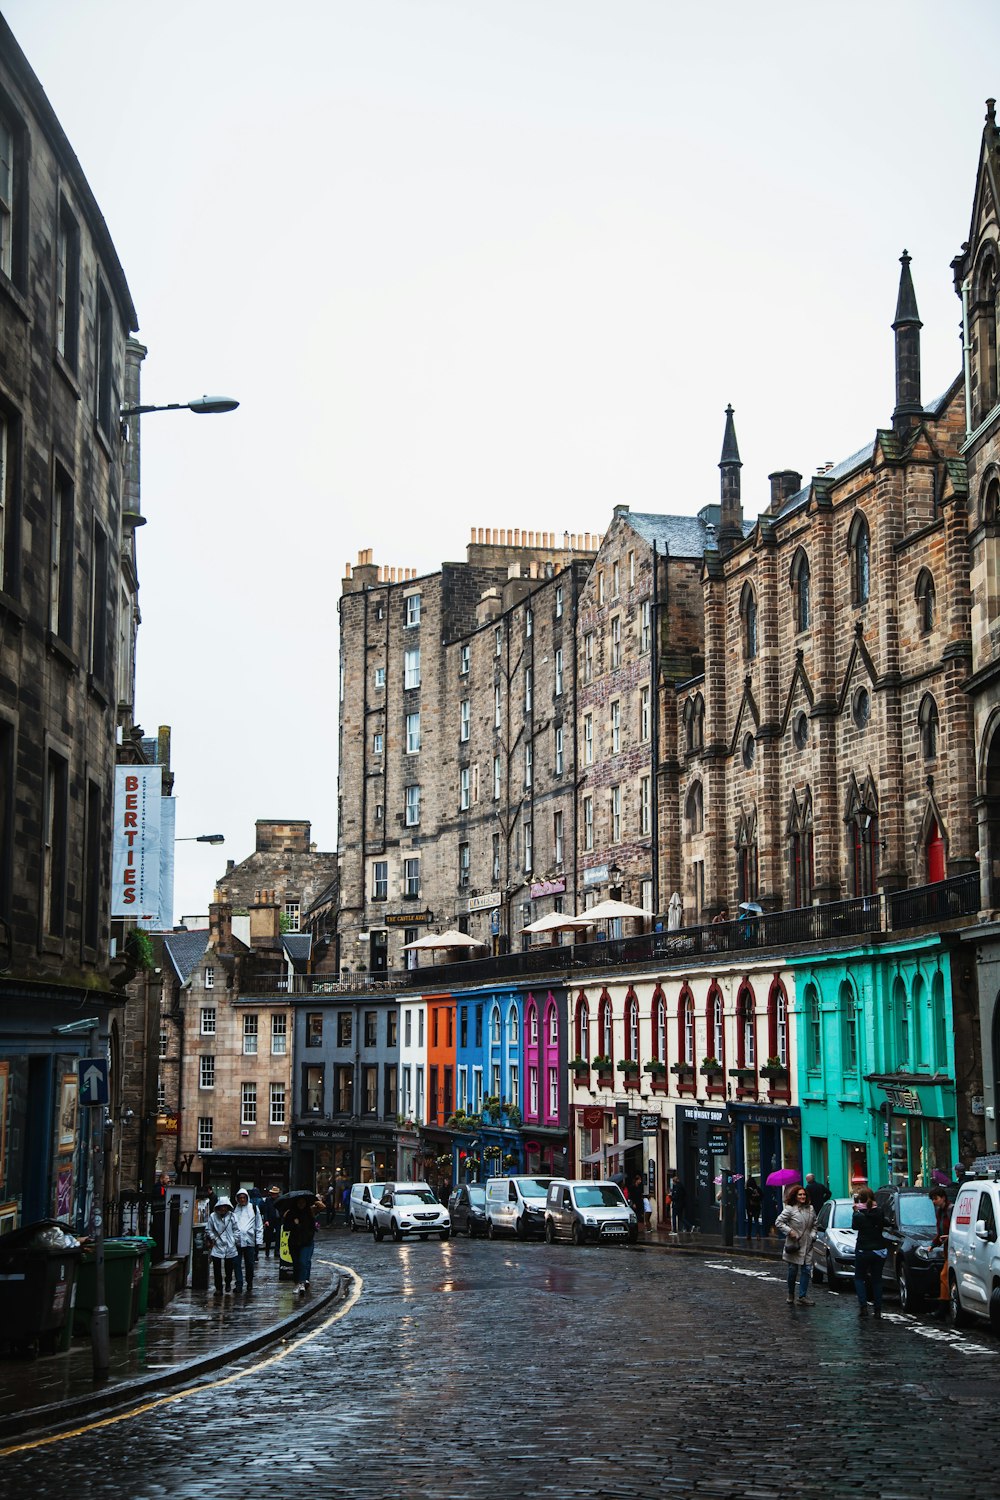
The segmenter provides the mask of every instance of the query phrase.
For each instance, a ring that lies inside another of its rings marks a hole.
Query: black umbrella
[[[299,1201],[304,1200],[314,1201],[317,1197],[316,1193],[310,1190],[301,1189],[291,1191],[280,1196],[274,1201],[279,1209],[289,1208]]]

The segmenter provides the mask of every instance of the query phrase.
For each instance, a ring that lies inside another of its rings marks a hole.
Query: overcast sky
[[[735,406],[747,514],[767,505],[767,472],[788,466],[806,474],[861,447],[894,407],[892,323],[902,248],[908,248],[923,323],[924,398],[937,396],[960,369],[959,310],[948,265],[967,236],[986,96],[1000,94],[1000,6],[993,0],[809,4],[595,0],[210,0],[0,0],[79,157],[111,230],[139,314],[147,402],[223,392],[242,401],[234,416],[151,415],[144,421],[137,714],[147,733],[172,725],[179,835],[223,831],[227,847],[179,847],[175,914],[204,912],[226,860],[251,853],[256,818],[310,818],[319,848],[336,847],[337,603],[345,563],[370,546],[377,562],[426,571],[463,556],[472,526],[603,532],[615,505],[688,514],[717,498],[725,404]]]

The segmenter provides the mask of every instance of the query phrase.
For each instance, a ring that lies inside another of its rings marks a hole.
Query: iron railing
[[[423,966],[414,969],[283,976],[267,975],[242,981],[242,997],[355,995],[522,978],[549,973],[640,966],[665,966],[711,955],[827,943],[943,922],[972,915],[978,910],[979,876],[974,872],[924,887],[786,910],[743,914],[738,920],[594,941],[535,946],[523,951]]]

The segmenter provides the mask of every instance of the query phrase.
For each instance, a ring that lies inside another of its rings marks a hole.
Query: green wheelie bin
[[[109,1333],[113,1336],[127,1335],[138,1319],[139,1296],[142,1280],[142,1263],[146,1255],[145,1248],[127,1241],[107,1240],[104,1246],[105,1297],[108,1313]],[[74,1327],[77,1333],[89,1333],[96,1300],[96,1267],[93,1251],[86,1251],[82,1257],[78,1275]]]

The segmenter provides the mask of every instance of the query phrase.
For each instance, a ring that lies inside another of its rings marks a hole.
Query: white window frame
[[[555,749],[554,760],[554,771],[555,775],[560,776],[564,773],[564,731],[562,725],[555,727],[554,734]]]
[[[524,750],[524,784],[525,790],[529,790],[532,786],[533,764],[533,747],[530,740],[525,743]]]
[[[404,653],[404,691],[420,689],[421,683],[420,647],[408,648]]]
[[[641,836],[649,836],[651,829],[651,784],[649,775],[640,777],[639,784],[639,831]]]
[[[609,704],[611,728],[611,749],[613,755],[621,752],[621,705],[620,700],[616,699]]]
[[[621,840],[621,785],[616,785],[611,788],[610,807],[610,817],[611,823],[610,838],[611,844],[619,844]]]
[[[649,685],[640,687],[639,700],[639,734],[640,742],[649,742],[651,730],[651,718],[650,714],[651,702],[651,694]]]
[[[584,850],[588,852],[594,850],[594,800],[592,795],[586,795],[583,800],[584,844]]]
[[[411,784],[405,788],[405,826],[410,827],[418,826],[420,822],[420,811],[421,789],[419,784]]]
[[[211,1007],[202,1007],[200,1014],[200,1035],[205,1036],[213,1036],[217,1034],[217,1007]],[[166,1056],[165,1050],[161,1050],[160,1057]],[[166,1033],[164,1032],[160,1034],[166,1041]]]
[[[584,666],[583,675],[584,685],[593,682],[595,636],[593,631],[584,634]]]
[[[214,1131],[213,1126],[213,1117],[198,1117],[197,1137],[199,1154],[213,1150]]]
[[[414,628],[420,626],[421,608],[421,597],[420,592],[406,596],[405,603],[405,617],[404,628]]]
[[[419,754],[421,747],[421,735],[420,714],[419,710],[405,715],[406,754]]]
[[[583,716],[583,762],[585,766],[591,766],[594,762],[593,716],[590,712]]]
[[[410,897],[420,897],[420,858],[411,856],[403,859],[403,895]]]
[[[562,585],[558,585],[555,590],[555,603],[554,614],[557,619],[562,617],[564,610],[564,593]]]
[[[287,1105],[285,1083],[277,1082],[270,1082],[269,1087],[269,1125],[274,1126],[280,1126],[286,1124],[286,1113]]]
[[[203,972],[203,985],[206,990],[214,988],[215,976],[215,970],[213,965],[207,965]]]
[[[539,1112],[539,1068],[533,1064],[529,1069],[528,1083],[529,1099],[529,1112],[532,1117],[537,1117]]]
[[[471,700],[466,698],[460,701],[460,742],[464,743],[469,741],[471,733]]]
[[[498,801],[501,795],[501,763],[499,755],[494,755],[493,760],[493,800]]]
[[[215,1063],[215,1056],[211,1054],[202,1054],[199,1059],[199,1090],[214,1090],[216,1074]]]
[[[524,858],[524,870],[526,874],[531,873],[533,868],[533,825],[530,819],[524,821],[523,830]]]
[[[563,695],[563,681],[564,677],[563,660],[563,651],[561,647],[556,649],[554,661],[554,693],[556,697]]]
[[[470,767],[466,766],[460,768],[460,810],[469,810],[471,803],[471,772]]]
[[[383,667],[376,667],[374,670],[374,689],[384,689],[386,678],[386,669]]]
[[[460,647],[460,661],[459,674],[464,676],[469,674],[471,665],[471,648],[469,644],[465,644]]]
[[[647,654],[651,647],[651,604],[650,600],[644,600],[640,607],[640,654]]]
[[[622,624],[620,614],[612,617],[610,623],[610,665],[612,669],[620,668],[622,661]]]
[[[287,1043],[288,1035],[287,1016],[283,1013],[271,1013],[271,1056],[287,1056]]]
[[[255,1081],[242,1081],[241,1086],[241,1097],[240,1120],[241,1126],[257,1126],[257,1085]]]
[[[548,1067],[549,1096],[549,1117],[557,1117],[559,1109],[559,1080],[558,1069],[554,1067]]]
[[[243,1016],[242,1039],[242,1051],[245,1056],[257,1056],[259,1037],[259,1017],[255,1014],[248,1014]]]
[[[525,713],[531,713],[533,704],[533,667],[530,665],[526,665],[524,675],[524,705]]]
[[[289,932],[296,932],[300,931],[301,905],[298,900],[285,900],[283,911],[285,922],[285,930]]]
[[[388,860],[375,860],[372,864],[372,890],[371,894],[373,900],[388,900]]]
[[[563,831],[564,821],[564,815],[562,811],[555,811],[553,818],[553,849],[554,861],[557,866],[561,866],[564,859],[564,835]]]

